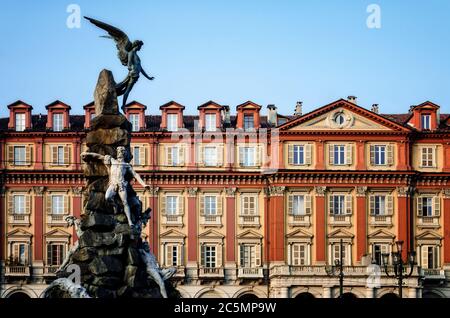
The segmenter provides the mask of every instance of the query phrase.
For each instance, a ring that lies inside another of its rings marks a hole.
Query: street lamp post
[[[389,257],[389,253],[383,253],[383,259],[384,269],[387,276],[391,278],[395,278],[398,280],[399,292],[399,297],[402,298],[403,279],[410,277],[412,275],[415,263],[415,259],[416,253],[413,251],[408,252],[407,261],[405,262],[402,257],[403,241],[397,241],[396,244],[397,252],[392,252],[393,264],[393,274],[389,273],[388,265]],[[409,267],[409,272],[405,273],[403,271]]]
[[[337,276],[339,277],[339,298],[343,298],[343,292],[344,294],[343,287],[344,279],[343,258],[343,241],[341,238],[340,243],[340,251],[339,260],[335,260],[334,263],[335,265],[330,268],[332,269],[326,269],[327,274],[330,276],[335,276],[335,269],[337,268],[339,272]]]

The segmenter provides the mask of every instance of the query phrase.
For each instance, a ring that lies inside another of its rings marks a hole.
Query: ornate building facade
[[[404,297],[450,297],[450,115],[440,114],[440,107],[430,102],[414,106],[403,114],[379,114],[377,105],[368,110],[358,105],[354,96],[323,106],[303,116],[299,103],[294,116],[281,116],[274,105],[268,105],[268,116],[260,116],[261,106],[250,101],[237,106],[235,115],[230,115],[230,107],[210,101],[198,107],[198,116],[183,115],[184,106],[172,101],[160,107],[161,115],[145,115],[146,105],[132,101],[126,108],[126,115],[133,127],[132,144],[133,165],[151,188],[147,190],[135,186],[144,206],[152,207],[152,217],[145,231],[147,240],[162,266],[177,266],[175,281],[183,297],[338,297],[339,281],[329,270],[337,259],[342,259],[344,272],[344,293],[361,298],[378,298],[398,293],[397,281],[384,274],[383,254],[393,252],[396,241],[404,241],[403,257],[413,249],[417,254],[413,275],[404,281]],[[69,105],[56,101],[47,106],[47,115],[33,115],[31,106],[21,101],[9,105],[10,117],[0,119],[0,167],[1,171],[0,222],[1,297],[24,296],[39,297],[76,238],[75,230],[66,226],[63,218],[71,213],[79,218],[83,203],[83,165],[79,156],[85,148],[86,135],[95,112],[93,103],[84,106],[85,115],[71,115]]]

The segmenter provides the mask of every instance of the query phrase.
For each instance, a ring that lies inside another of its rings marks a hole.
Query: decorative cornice
[[[72,187],[71,189],[74,196],[81,196],[83,194],[84,190],[84,188],[82,187]]]
[[[37,196],[43,196],[45,192],[46,188],[47,187],[41,186],[36,186],[34,187],[33,188],[34,194]]]
[[[316,186],[315,189],[316,196],[322,197],[325,196],[326,191],[327,187],[325,186]]]
[[[365,197],[367,192],[368,188],[367,186],[357,186],[356,189],[356,193],[357,197]]]
[[[227,197],[235,197],[235,192],[236,194],[237,188],[235,187],[231,187],[233,188],[225,188],[225,192]]]
[[[411,192],[411,187],[405,186],[407,187],[397,187],[398,198],[399,197],[407,197]]]
[[[270,187],[269,188],[269,192],[270,196],[283,196],[286,188],[285,186],[272,186]]]
[[[198,190],[198,188],[196,187],[192,187],[187,189],[188,195],[190,197],[196,197]]]

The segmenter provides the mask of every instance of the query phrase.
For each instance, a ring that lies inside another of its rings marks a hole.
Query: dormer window
[[[248,114],[250,115],[244,115],[244,129],[246,130],[250,130],[254,129],[254,119],[253,114]]]
[[[25,117],[25,113],[16,113],[15,116],[15,130],[18,131],[24,131],[26,126]]]
[[[206,114],[205,117],[205,130],[208,131],[215,131],[216,129],[216,114]]]
[[[177,131],[178,129],[178,114],[168,114],[167,117],[167,130],[170,131]]]
[[[425,114],[421,115],[421,124],[422,130],[430,130],[431,128],[431,115],[429,114]]]
[[[130,114],[129,116],[129,120],[132,126],[132,131],[134,131],[135,132],[140,130],[140,118],[139,114]]]
[[[53,131],[58,131],[58,132],[63,130],[64,125],[63,120],[63,114],[61,113],[55,113],[57,114],[53,114]]]

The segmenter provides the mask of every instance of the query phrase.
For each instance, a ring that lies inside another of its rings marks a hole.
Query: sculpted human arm
[[[83,161],[87,161],[88,159],[89,158],[101,160],[104,160],[105,157],[102,155],[96,153],[90,152],[84,152],[82,153],[81,154],[81,158]]]
[[[145,188],[149,188],[150,186],[145,184],[145,183],[139,175],[140,174],[136,173],[132,167],[130,167],[130,170],[133,176],[139,183],[140,184]]]
[[[154,77],[150,77],[141,66],[141,72],[146,78],[150,80],[154,80]]]

